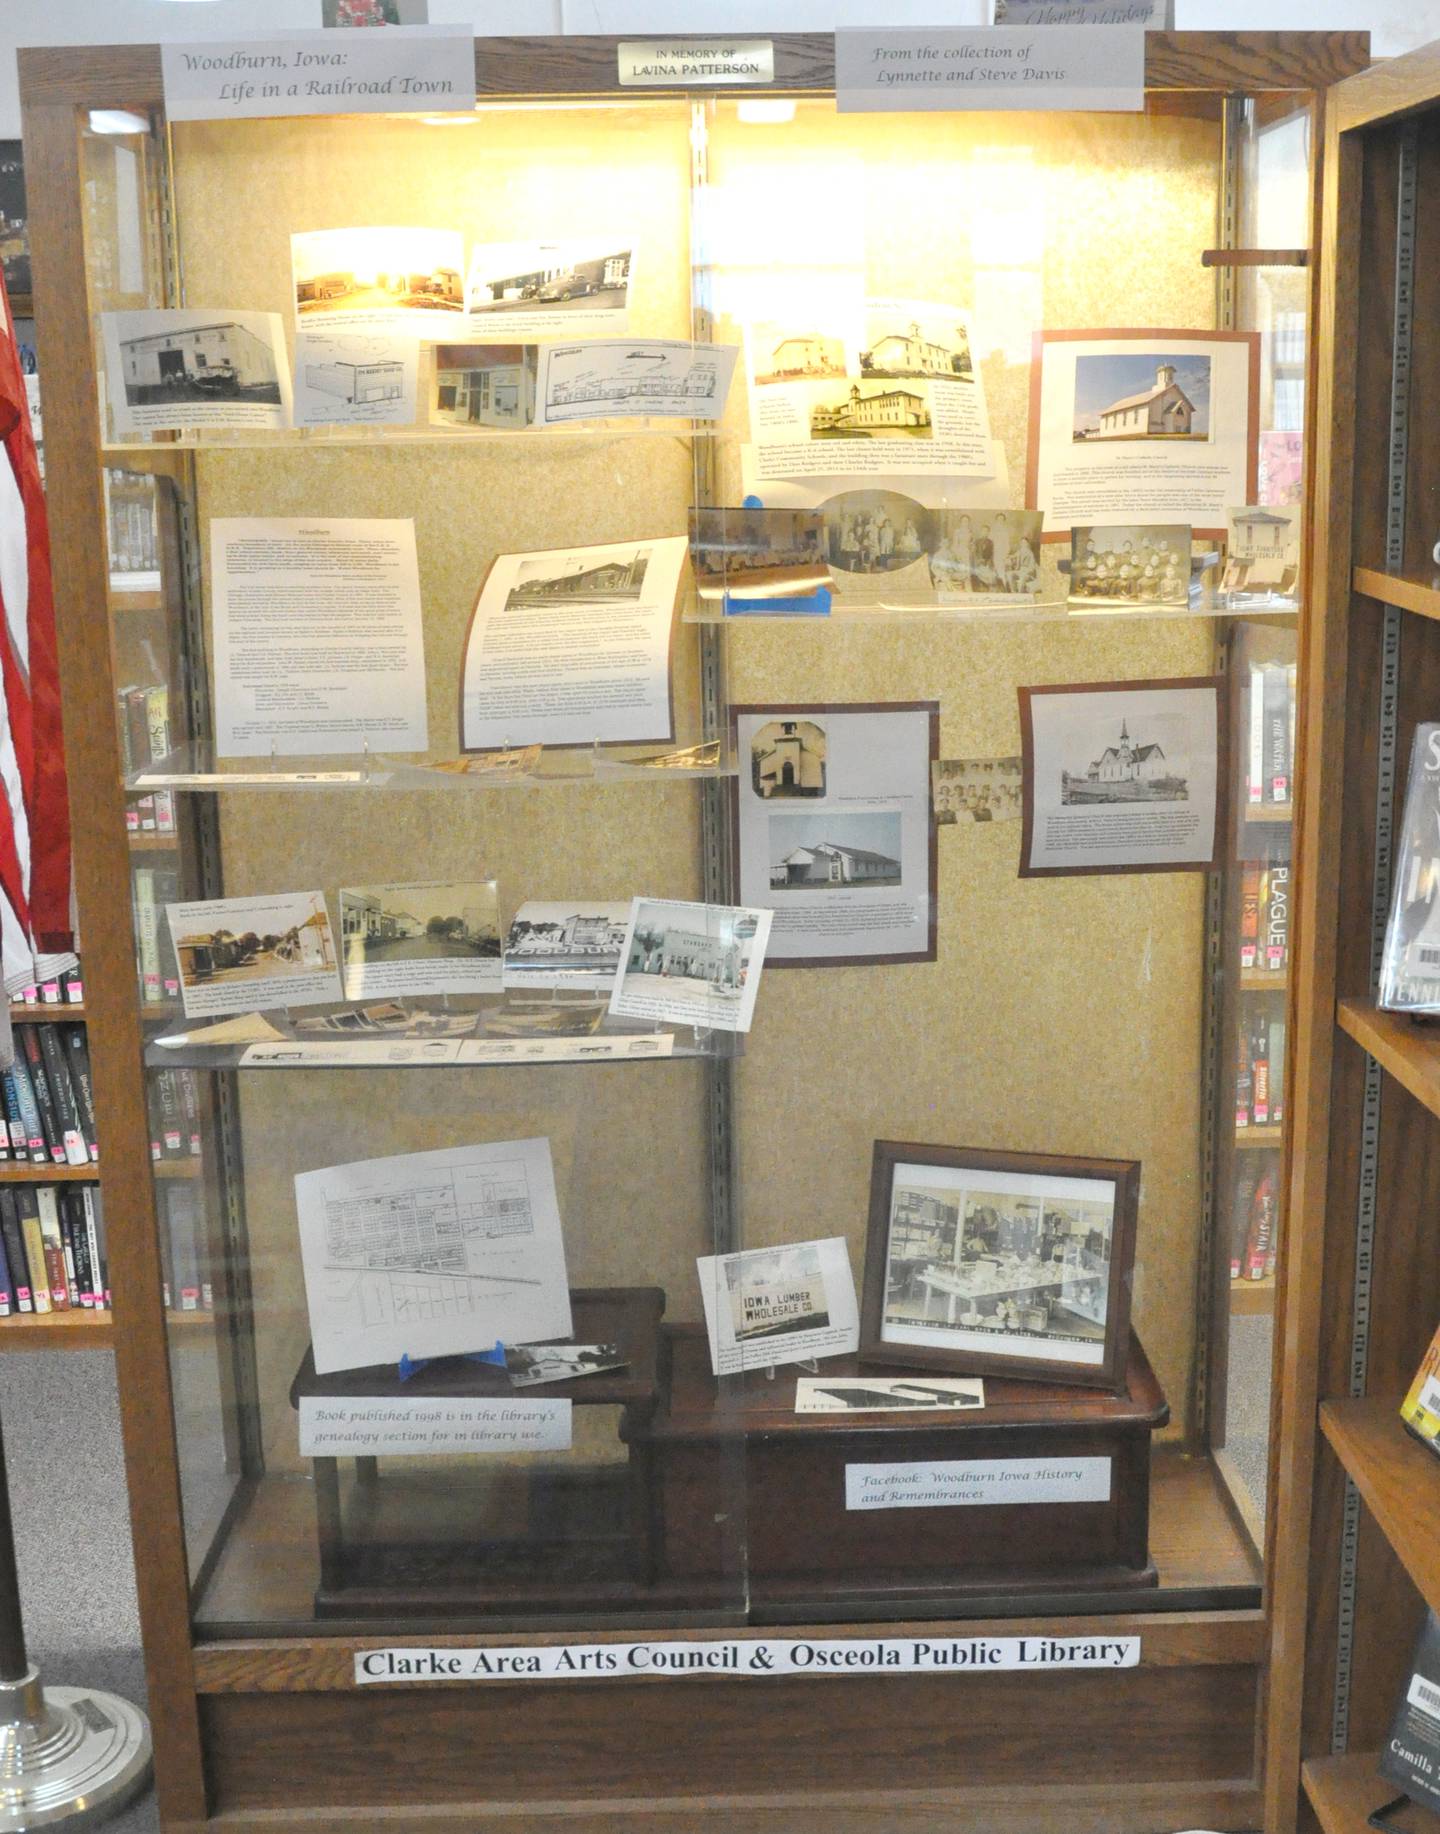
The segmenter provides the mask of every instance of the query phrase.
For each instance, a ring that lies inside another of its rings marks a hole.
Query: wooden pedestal
[[[1118,1396],[1033,1383],[987,1379],[984,1409],[968,1413],[795,1415],[795,1370],[715,1382],[703,1329],[678,1324],[662,1330],[670,1349],[671,1380],[661,1407],[631,1425],[630,1438],[648,1448],[653,1468],[652,1564],[658,1585],[711,1583],[733,1564],[734,1520],[741,1513],[751,1606],[762,1614],[828,1614],[837,1608],[945,1606],[967,1599],[1109,1592],[1156,1585],[1148,1547],[1151,1432],[1168,1419],[1168,1406],[1138,1341],[1133,1340],[1125,1392]],[[846,1466],[868,1464],[903,1467],[933,1460],[1001,1460],[1071,1461],[1083,1457],[1109,1460],[1109,1497],[1106,1501],[932,1506],[860,1510],[846,1507]],[[852,1358],[825,1360],[824,1374],[861,1374]]]
[[[495,1468],[479,1458],[432,1478],[411,1469],[389,1484],[374,1457],[355,1458],[355,1481],[343,1498],[338,1458],[313,1459],[321,1577],[314,1599],[317,1616],[448,1615],[457,1611],[543,1613],[633,1608],[651,1579],[649,1451],[642,1429],[662,1394],[668,1341],[660,1335],[665,1296],[659,1287],[572,1291],[574,1342],[618,1342],[626,1367],[518,1392],[521,1396],[619,1408],[621,1438],[630,1448],[623,1465]],[[317,1376],[309,1349],[289,1392],[293,1406],[304,1396],[330,1398],[518,1398],[503,1369],[458,1358],[441,1359],[401,1383],[393,1365]]]

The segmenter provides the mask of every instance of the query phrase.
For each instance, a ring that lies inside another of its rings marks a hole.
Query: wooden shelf
[[[1321,1402],[1320,1426],[1377,1524],[1432,1610],[1440,1610],[1440,1459],[1406,1431],[1399,1415],[1399,1394]]]
[[[126,835],[131,851],[154,851],[175,852],[181,843],[178,831],[151,831],[129,830]]]
[[[40,1350],[109,1348],[113,1342],[113,1315],[108,1310],[97,1314],[84,1308],[42,1315],[16,1314],[0,1320],[0,1354],[7,1350],[31,1351]]]
[[[1337,1024],[1433,1114],[1440,1116],[1440,1029],[1399,1014],[1379,1010],[1371,1000],[1343,998],[1337,1002]]]
[[[1292,821],[1293,804],[1283,803],[1245,805],[1242,811],[1242,819],[1245,823],[1288,824]]]
[[[1271,990],[1283,992],[1288,988],[1288,971],[1284,969],[1272,970],[1253,968],[1242,968],[1240,972],[1239,985],[1243,991],[1264,991]]]
[[[93,1163],[85,1166],[57,1165],[45,1165],[13,1161],[0,1161],[0,1182],[47,1184],[62,1182],[98,1182],[100,1177],[99,1166]]]
[[[111,612],[153,613],[165,609],[162,592],[154,589],[129,591],[112,587],[107,591],[107,603]]]
[[[1409,577],[1357,566],[1353,569],[1352,582],[1355,591],[1380,601],[1440,621],[1440,574],[1431,569],[1425,577]]]
[[[1281,1146],[1283,1138],[1283,1126],[1278,1125],[1254,1125],[1235,1129],[1235,1144],[1237,1149],[1255,1149]]]
[[[1275,1309],[1276,1283],[1273,1277],[1268,1276],[1259,1280],[1235,1279],[1230,1282],[1229,1293],[1229,1311],[1232,1316],[1247,1315],[1271,1315]]]
[[[203,1175],[203,1160],[199,1156],[191,1155],[187,1158],[166,1160],[152,1160],[152,1172],[155,1177],[161,1179],[197,1179]]]
[[[1394,1787],[1378,1775],[1379,1752],[1370,1751],[1307,1760],[1302,1767],[1303,1788],[1325,1834],[1364,1834],[1368,1815],[1397,1793]],[[1423,1810],[1424,1822],[1415,1825],[1440,1825]]]
[[[85,1018],[85,1009],[83,1003],[69,1004],[30,1004],[11,1002],[10,1007],[11,1023],[60,1023],[83,1022]]]

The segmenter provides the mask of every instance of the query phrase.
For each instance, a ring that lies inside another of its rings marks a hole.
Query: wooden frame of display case
[[[162,1815],[165,1827],[425,1828],[457,1834],[502,1827],[680,1834],[704,1822],[743,1834],[860,1834],[861,1829],[1140,1830],[1189,1824],[1236,1830],[1258,1825],[1263,1799],[1293,1802],[1297,1746],[1257,1736],[1274,1635],[1281,1632],[1271,1726],[1283,1721],[1291,1675],[1290,1618],[1274,1608],[1155,1610],[1063,1619],[1067,1635],[1140,1636],[1140,1665],[1130,1669],[967,1679],[918,1675],[748,1680],[719,1677],[629,1683],[355,1688],[355,1652],[394,1638],[302,1635],[197,1643],[193,1634],[140,1058],[120,761],[105,654],[108,624],[99,420],[80,198],[79,111],[99,107],[162,109],[158,46],[22,51],[20,58],[56,579],[74,815],[78,901],[92,917],[85,962],[97,1105],[107,1125],[102,1177],[113,1242],[117,1360]],[[1309,109],[1319,147],[1328,87],[1366,65],[1365,34],[1150,34],[1147,39],[1148,106],[1219,117],[1230,94],[1277,95]],[[475,65],[481,94],[558,95],[617,91],[616,38],[478,40]],[[824,92],[834,84],[829,36],[776,38],[775,90]],[[886,1633],[974,1637],[1053,1632],[1058,1620],[1042,1616],[894,1627]],[[1287,1391],[1277,1463],[1283,1480],[1309,1427]],[[562,1631],[431,1637],[433,1644],[562,1643]],[[585,1632],[601,1643],[630,1633]]]

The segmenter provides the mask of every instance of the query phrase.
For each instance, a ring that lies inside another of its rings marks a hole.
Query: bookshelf
[[[1348,1476],[1355,1484],[1373,1518],[1431,1609],[1440,1611],[1440,1460],[1406,1431],[1399,1415],[1399,1394],[1322,1402],[1320,1410],[1321,1429]]]
[[[109,1349],[113,1344],[113,1320],[109,1310],[98,1314],[84,1309],[39,1315],[15,1314],[0,1320],[0,1353],[8,1350],[17,1352]]]

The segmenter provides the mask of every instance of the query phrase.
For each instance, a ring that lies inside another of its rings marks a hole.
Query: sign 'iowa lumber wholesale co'
[[[1127,1668],[1139,1665],[1141,1638],[1031,1635],[1020,1637],[793,1639],[727,1639],[681,1642],[646,1641],[525,1647],[380,1648],[356,1651],[354,1661],[355,1684],[623,1679],[694,1676],[754,1677],[835,1676],[909,1672],[962,1673]]]

